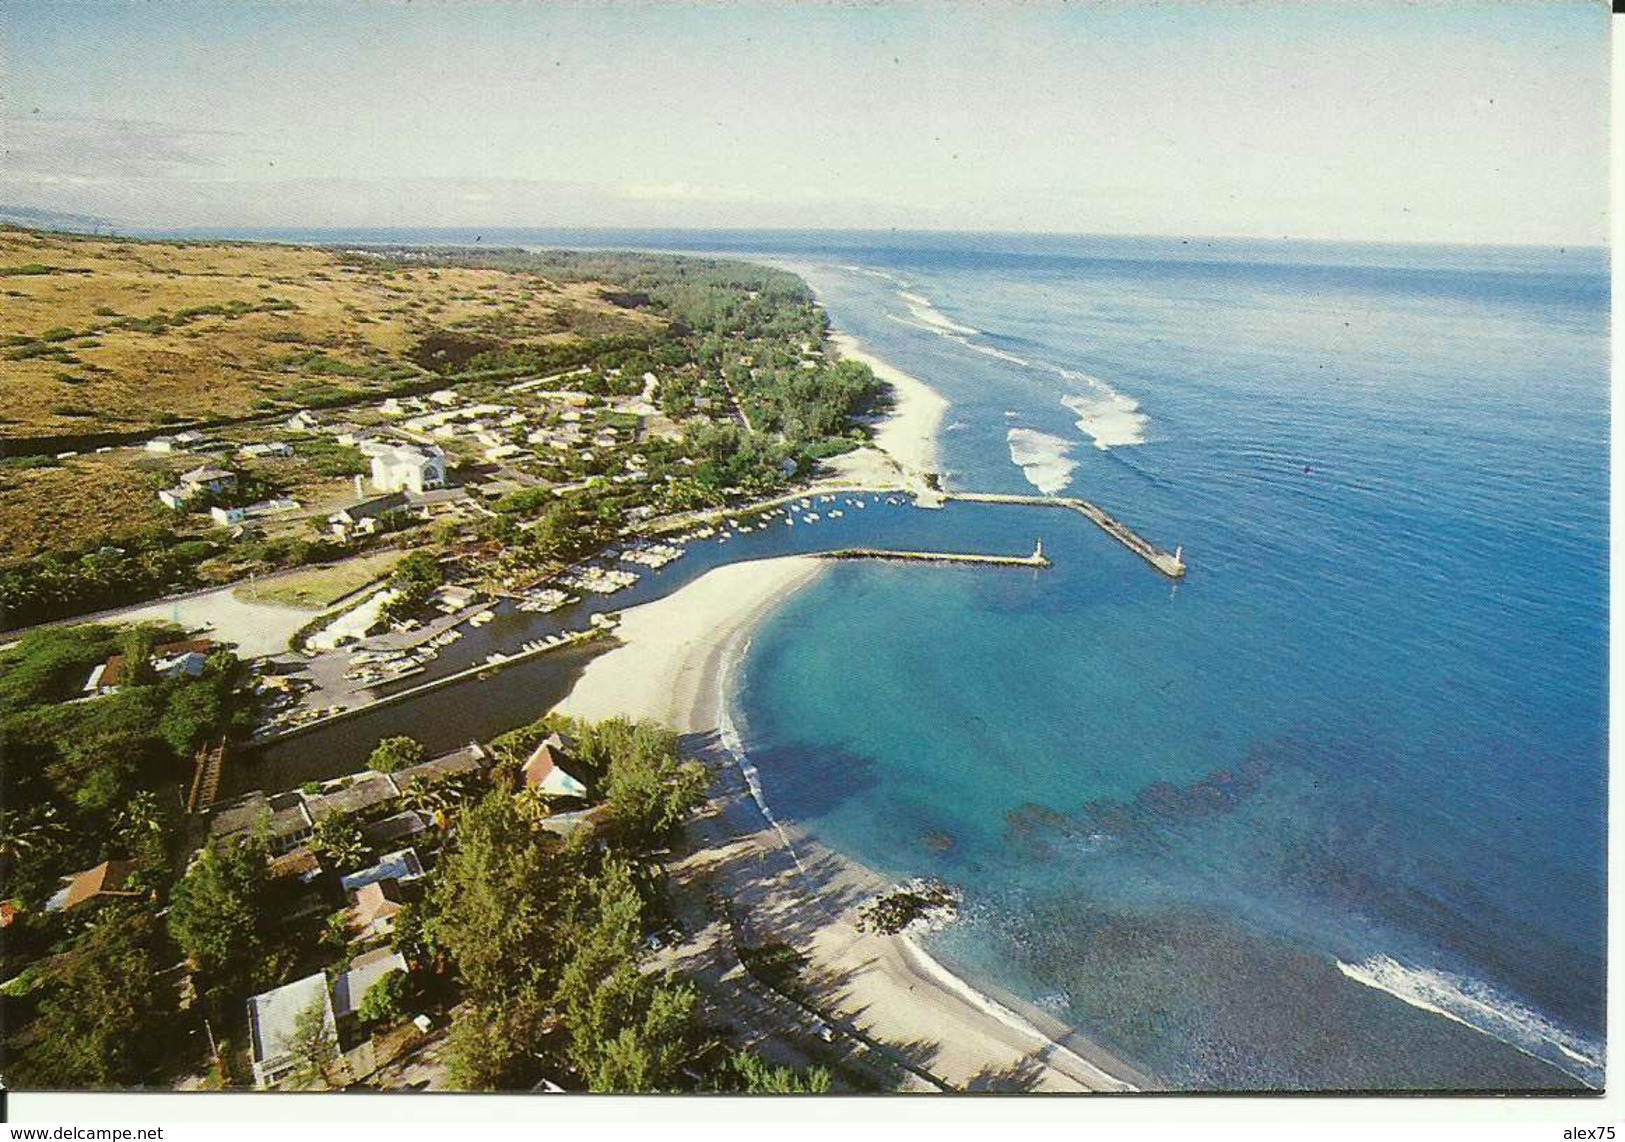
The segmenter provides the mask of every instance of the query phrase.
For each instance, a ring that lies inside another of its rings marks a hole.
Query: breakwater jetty
[[[1045,569],[1053,565],[1043,553],[1041,540],[1031,555],[1017,556],[988,554],[890,550],[867,548],[850,548],[818,553],[816,557],[830,559],[863,559],[941,564],[986,565]]]
[[[1171,579],[1183,578],[1186,570],[1181,547],[1170,553],[1159,549],[1094,503],[1080,498],[991,493],[956,492],[942,493],[942,499],[974,503],[1011,504],[1069,509],[1084,515],[1109,535],[1148,563],[1156,570]]]

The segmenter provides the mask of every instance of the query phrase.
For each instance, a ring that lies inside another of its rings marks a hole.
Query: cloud
[[[4,145],[0,145],[0,161],[10,182],[80,185],[138,179],[198,176],[217,165],[220,146],[233,140],[235,133],[182,127],[148,120],[57,117],[37,114],[9,114],[0,119]]]
[[[760,196],[752,188],[742,185],[709,185],[678,181],[661,183],[635,183],[623,187],[623,197],[637,201],[672,202],[715,202],[720,203],[756,201]]]

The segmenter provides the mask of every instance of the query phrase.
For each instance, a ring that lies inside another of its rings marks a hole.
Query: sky
[[[0,206],[94,216],[127,228],[624,227],[924,229],[1522,244],[1603,244],[1607,230],[1608,14],[1603,3],[1117,3],[713,4],[100,2],[6,0],[0,27]]]

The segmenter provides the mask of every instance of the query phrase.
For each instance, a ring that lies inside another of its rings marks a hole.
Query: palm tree
[[[0,860],[9,866],[32,854],[41,853],[56,846],[69,832],[68,826],[58,818],[56,807],[48,804],[34,806],[23,812],[0,810]]]
[[[312,849],[335,869],[355,868],[367,859],[370,851],[362,836],[360,828],[352,819],[342,814],[335,812],[322,817],[315,825],[310,845]]]

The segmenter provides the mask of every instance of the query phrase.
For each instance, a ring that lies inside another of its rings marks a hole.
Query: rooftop
[[[392,971],[405,971],[407,967],[404,956],[387,948],[380,948],[357,957],[348,970],[334,981],[332,992],[332,1005],[336,1017],[341,1019],[358,1011],[367,991],[380,979]]]
[[[99,896],[132,896],[138,894],[125,889],[125,884],[136,866],[130,861],[112,860],[63,878],[64,887],[47,901],[45,909],[52,912],[70,910]]]
[[[257,1064],[287,1054],[300,1015],[318,1003],[322,1005],[328,1027],[336,1035],[336,1028],[325,973],[318,972],[302,979],[253,997],[247,1003],[253,1058]]]
[[[405,848],[381,857],[374,865],[341,878],[341,887],[346,892],[355,891],[366,885],[389,879],[408,881],[420,878],[423,874],[422,866],[415,849]]]

